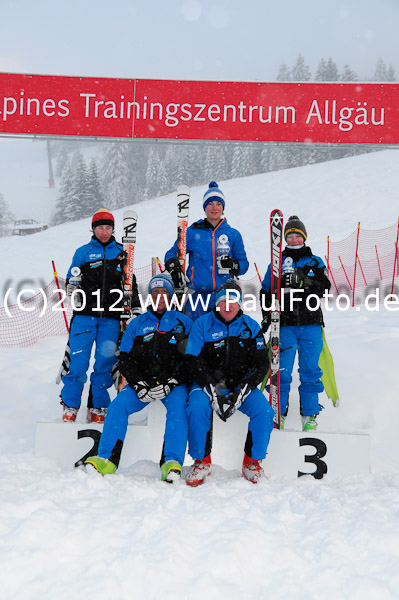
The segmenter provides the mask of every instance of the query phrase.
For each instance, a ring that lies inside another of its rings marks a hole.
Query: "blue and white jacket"
[[[235,229],[230,226],[224,217],[214,228],[205,218],[194,223],[187,229],[187,252],[189,256],[187,274],[190,282],[188,286],[199,292],[206,293],[213,292],[229,278],[229,274],[218,274],[217,258],[219,254],[227,254],[232,258],[238,260],[240,269],[239,275],[245,274],[249,266],[241,234]],[[169,259],[177,256],[177,240],[170,250],[165,255],[165,262]]]
[[[75,253],[67,274],[67,282],[72,276],[71,271],[73,267],[79,267],[81,272],[81,286],[86,307],[74,313],[98,317],[119,319],[122,311],[122,303],[121,299],[122,285],[123,251],[123,246],[112,237],[107,244],[102,244],[93,236],[89,243],[77,249]],[[95,310],[101,307],[105,310]]]

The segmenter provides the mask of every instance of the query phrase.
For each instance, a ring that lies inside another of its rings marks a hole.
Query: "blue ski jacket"
[[[213,292],[229,278],[229,274],[219,274],[217,260],[218,255],[227,254],[239,262],[239,275],[245,274],[249,266],[241,234],[235,229],[230,226],[224,217],[214,228],[205,218],[194,223],[187,229],[187,242],[186,246],[189,257],[188,261],[187,276],[190,282],[189,286],[198,292],[207,293]],[[171,258],[177,257],[177,241],[165,255],[165,262]]]
[[[75,253],[67,274],[67,283],[72,276],[71,271],[73,267],[79,267],[81,272],[81,286],[85,306],[80,310],[76,310],[76,314],[119,319],[122,313],[122,280],[123,256],[123,246],[113,238],[106,244],[102,244],[93,236],[89,243],[77,249]]]
[[[259,325],[255,320],[240,311],[234,319],[227,323],[220,316],[217,310],[212,311],[204,315],[194,322],[189,337],[186,349],[186,367],[192,378],[202,387],[211,384],[224,383],[228,388],[232,389],[243,383],[247,383],[251,388],[255,388],[264,378],[269,366],[269,360],[264,338]]]

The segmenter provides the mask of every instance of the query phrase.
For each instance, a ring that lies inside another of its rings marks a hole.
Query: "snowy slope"
[[[59,389],[54,383],[66,338],[49,338],[28,349],[0,349],[1,410],[0,415],[0,558],[3,594],[7,599],[184,599],[322,599],[392,599],[398,597],[399,521],[398,498],[399,478],[397,369],[399,340],[398,313],[381,310],[371,313],[362,310],[326,313],[326,333],[335,362],[341,405],[335,410],[324,395],[320,399],[325,408],[319,419],[321,430],[369,432],[371,439],[371,476],[317,481],[310,477],[291,480],[274,477],[254,487],[240,477],[240,464],[231,472],[218,465],[204,487],[191,490],[182,482],[172,487],[159,482],[159,466],[145,460],[106,479],[79,471],[63,471],[51,461],[33,457],[35,422],[41,419],[60,419]],[[399,214],[399,188],[398,151],[392,150],[338,161],[220,183],[226,197],[226,212],[229,223],[242,231],[250,262],[256,261],[263,274],[268,262],[268,237],[266,220],[271,208],[279,207],[286,216],[298,213],[307,226],[309,244],[317,254],[324,256],[327,235],[337,241],[355,230],[358,220],[368,230],[395,224]],[[24,239],[1,238],[0,291],[5,284],[17,286],[22,279],[48,282],[53,258],[61,275],[66,271],[75,248],[89,240],[90,220],[64,225]],[[175,201],[173,195],[135,205],[139,218],[136,265],[148,265],[153,254],[162,257],[174,240]],[[287,427],[299,428],[298,402],[295,378]],[[204,187],[192,190],[193,206],[190,221],[201,218]],[[122,211],[116,212],[118,239]]]

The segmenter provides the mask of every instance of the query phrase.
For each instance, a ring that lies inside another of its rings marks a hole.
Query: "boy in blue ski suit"
[[[242,472],[244,477],[253,483],[257,482],[264,472],[259,462],[265,458],[273,425],[274,412],[264,395],[257,387],[268,371],[268,354],[259,324],[241,310],[242,298],[240,286],[232,280],[228,280],[216,292],[216,305],[214,309],[194,322],[186,349],[186,368],[195,382],[190,391],[187,410],[189,429],[188,437],[190,454],[195,460],[186,479],[186,483],[191,486],[197,486],[203,483],[211,468],[211,447],[213,410],[225,422],[237,409],[249,417],[249,421]]]
[[[119,368],[127,383],[111,404],[107,413],[98,449],[98,456],[89,457],[86,462],[94,467],[103,475],[114,472],[118,466],[130,414],[141,411],[149,402],[161,400],[166,409],[166,422],[161,463],[162,480],[172,483],[180,478],[187,444],[187,419],[185,411],[188,393],[183,368],[184,349],[192,323],[188,317],[174,310],[167,310],[165,295],[173,297],[174,287],[170,275],[165,273],[152,277],[148,286],[155,308],[151,307],[129,324],[123,336],[120,349]]]
[[[116,361],[115,353],[120,332],[120,320],[122,313],[122,272],[124,255],[122,244],[118,243],[113,236],[114,226],[114,216],[105,209],[100,209],[93,215],[92,222],[93,237],[89,243],[77,249],[67,274],[66,285],[68,297],[72,295],[75,309],[71,322],[68,344],[62,368],[62,384],[61,400],[64,421],[75,421],[81,402],[81,396],[87,376],[92,348],[95,342],[94,369],[90,377],[90,387],[87,418],[87,422],[103,422],[110,400],[108,390],[114,383],[110,372]],[[139,311],[137,288],[133,275],[134,295],[132,312],[137,315]],[[77,274],[81,284],[70,283]]]
[[[229,225],[223,214],[225,206],[225,200],[224,195],[215,181],[211,181],[203,199],[203,207],[207,218],[193,223],[187,230],[187,252],[189,256],[187,274],[183,274],[177,256],[177,241],[165,255],[165,268],[171,275],[177,290],[186,290],[186,281],[192,293],[185,305],[185,313],[194,320],[214,307],[215,303],[215,294],[218,287],[231,277],[245,274],[249,266],[241,234]]]
[[[309,298],[310,294],[321,298],[330,288],[330,284],[325,266],[321,258],[313,254],[310,248],[306,246],[307,232],[304,225],[297,216],[290,216],[284,229],[284,235],[287,245],[282,254],[281,276],[282,296],[284,293],[284,309],[281,313],[280,342],[281,346],[280,363],[280,395],[281,429],[284,429],[284,424],[288,409],[288,400],[292,378],[292,372],[296,353],[298,353],[300,385],[299,389],[302,426],[304,431],[317,429],[316,418],[321,409],[317,397],[324,389],[321,379],[322,372],[318,364],[323,345],[322,335],[323,317],[321,308],[317,306],[317,298]],[[263,281],[260,297],[263,317],[262,328],[265,333],[270,326],[271,288],[271,266],[269,266]],[[292,302],[292,310],[290,310],[290,295],[301,300]]]

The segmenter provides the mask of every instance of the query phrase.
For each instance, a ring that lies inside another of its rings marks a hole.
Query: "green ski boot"
[[[169,483],[173,483],[181,478],[182,469],[181,465],[177,462],[173,460],[165,461],[161,466],[161,477],[162,481],[165,481]]]
[[[92,456],[87,458],[84,464],[86,465],[90,465],[96,469],[101,475],[114,474],[116,470],[116,465],[107,459],[97,456]]]
[[[318,426],[316,419],[317,415],[313,415],[309,416],[301,416],[302,422],[303,431],[316,431]]]

